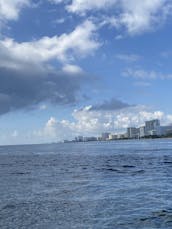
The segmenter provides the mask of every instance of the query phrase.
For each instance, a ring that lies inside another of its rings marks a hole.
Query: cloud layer
[[[133,34],[150,28],[161,17],[165,18],[168,14],[171,6],[170,1],[154,0],[150,1],[122,0],[106,0],[92,1],[78,0],[68,1],[50,0],[54,4],[64,3],[68,12],[78,14],[82,16],[87,17],[87,13],[95,11],[101,11],[103,16],[99,21],[89,18],[84,18],[84,22],[76,26],[71,32],[51,37],[46,36],[36,40],[19,42],[7,37],[0,40],[0,114],[14,110],[23,108],[32,107],[45,100],[51,102],[59,104],[66,104],[75,102],[76,93],[79,92],[81,80],[74,80],[71,76],[79,77],[84,73],[81,67],[77,66],[76,62],[77,58],[85,57],[90,55],[102,45],[97,38],[99,28],[107,23],[109,23],[117,29],[124,26],[130,34]],[[0,0],[0,20],[17,20],[22,8],[30,6],[32,2],[28,0],[16,0],[12,1],[8,0],[4,1]],[[113,110],[127,107],[128,105],[117,100],[113,100],[109,102],[106,101],[102,104],[96,105],[89,109],[93,111],[104,110]],[[124,74],[138,78],[145,79],[147,75],[152,78],[157,78],[156,73],[152,72],[148,73],[140,70],[135,71],[129,70]],[[135,61],[140,57],[131,55],[119,54],[116,57],[122,60],[129,61]],[[55,60],[60,67],[56,68],[50,63]],[[106,15],[110,8],[112,12],[111,16]],[[157,76],[162,78],[161,73]]]
[[[32,70],[26,72],[22,70],[9,69],[0,67],[0,77],[1,75],[0,84],[0,114],[6,113],[18,109],[33,108],[37,107],[38,104],[42,102],[49,102],[53,104],[63,104],[61,105],[70,104],[74,104],[76,101],[76,95],[80,89],[81,81],[84,78],[79,74],[75,74],[75,79],[68,73],[61,71],[57,72],[48,70],[40,71],[32,71]],[[31,70],[36,67],[37,66],[30,65]]]
[[[81,59],[92,56],[95,52],[103,46],[102,51],[95,56],[99,60],[99,54],[106,55],[106,51],[111,52],[111,50],[106,49],[108,45],[105,40],[114,37],[110,30],[110,35],[105,36],[107,31],[112,29],[117,39],[120,39],[128,35],[133,36],[149,31],[155,30],[164,23],[171,12],[172,5],[171,0],[147,0],[143,1],[133,0],[49,0],[46,1],[40,1],[32,15],[35,15],[36,10],[42,10],[46,4],[50,3],[50,10],[47,14],[52,13],[51,19],[55,17],[58,35],[53,31],[49,37],[49,30],[45,29],[43,33],[36,34],[39,38],[34,40],[24,36],[18,41],[15,33],[20,26],[15,31],[7,32],[15,37],[5,36],[1,34],[0,39],[0,114],[4,114],[8,112],[20,109],[30,109],[39,107],[43,110],[47,108],[44,104],[48,103],[61,105],[72,104],[76,103],[87,75],[79,64],[82,63],[84,67],[93,67],[95,72],[100,72],[102,67],[103,71],[99,74],[113,75],[101,66],[100,70],[95,68],[99,68],[97,59],[94,67],[90,60],[83,63]],[[45,140],[69,137],[72,135],[83,134],[87,135],[99,134],[103,131],[109,131],[114,132],[125,128],[132,125],[135,126],[142,125],[145,120],[156,118],[170,122],[172,117],[160,111],[152,111],[142,106],[134,106],[116,99],[89,106],[73,111],[72,118],[59,121],[54,117],[50,118],[42,129],[35,132],[35,136],[45,137]],[[122,74],[140,81],[135,83],[136,86],[149,86],[150,80],[165,79],[172,79],[171,74],[166,74],[156,71],[147,71],[140,68],[133,68],[132,64],[140,60],[140,56],[135,54],[130,54],[131,49],[125,50],[113,48],[119,52],[110,57],[115,58],[122,61],[118,64],[124,64],[132,65]],[[34,1],[28,0],[0,0],[0,30],[2,24],[9,26],[14,25],[22,14],[22,9],[33,6]],[[59,15],[52,16],[54,12],[54,7],[62,7]],[[13,138],[19,136],[17,130],[12,133]],[[116,83],[122,84],[124,81],[116,80]],[[31,37],[36,35],[32,33],[27,36]],[[114,39],[115,46],[119,42]],[[51,26],[52,21],[46,24]],[[93,90],[97,86],[93,85]],[[118,68],[114,71],[118,72]]]
[[[155,111],[151,110],[144,106],[127,107],[122,109],[110,111],[105,110],[103,111],[90,111],[89,106],[82,109],[73,111],[73,115],[74,121],[64,120],[58,121],[55,117],[51,117],[47,122],[43,128],[43,129],[34,132],[35,136],[44,139],[52,139],[56,140],[71,139],[78,135],[91,136],[97,136],[104,132],[109,132],[114,133],[125,132],[127,127],[134,126],[136,127],[144,125],[145,121],[153,119],[160,119],[162,124],[168,124],[172,122],[172,115],[168,115],[161,111]]]
[[[130,107],[130,105],[117,99],[113,98],[109,101],[105,101],[101,104],[99,104],[91,106],[90,107],[88,110],[93,111],[112,111],[119,110],[125,108]]]
[[[103,12],[104,15],[108,15],[109,10],[114,12],[110,15],[112,16],[107,16],[106,20],[112,25],[114,25],[116,28],[125,27],[129,34],[134,34],[141,33],[148,30],[155,28],[155,25],[158,26],[160,21],[164,21],[169,14],[170,14],[172,5],[169,0],[162,1],[164,0],[150,0],[152,1],[147,0],[143,1],[133,0],[101,0],[97,1],[87,0],[89,1],[81,0],[73,0],[71,4],[67,5],[67,10],[70,12],[82,15],[86,15],[88,12],[99,11]]]
[[[167,74],[159,72],[153,70],[149,71],[147,71],[143,69],[138,68],[136,69],[132,69],[131,68],[127,69],[127,70],[123,72],[123,76],[128,77],[129,77],[139,80],[153,80],[162,79],[160,80],[167,79],[172,79],[172,74]]]
[[[8,0],[0,0],[0,20],[17,20],[20,12],[22,8],[30,5],[30,0],[12,0],[14,1]]]
[[[43,37],[39,40],[27,42],[18,43],[12,39],[8,38],[0,41],[0,48],[1,54],[3,51],[3,59],[7,56],[14,61],[27,62],[46,62],[51,60],[56,59],[63,62],[67,62],[74,59],[77,56],[83,57],[90,54],[100,46],[99,42],[95,39],[94,33],[96,29],[95,25],[90,21],[85,21],[84,23],[76,27],[71,33],[67,34],[62,34],[61,36],[47,37]],[[5,64],[4,62],[1,63]]]
[[[6,38],[0,41],[0,114],[2,114],[17,109],[33,107],[42,102],[43,101],[47,101],[56,104],[70,104],[76,102],[76,95],[79,91],[85,75],[82,68],[73,63],[77,57],[83,58],[95,51],[100,45],[96,40],[94,33],[96,29],[94,24],[89,21],[85,21],[84,23],[78,26],[70,33],[52,37],[44,37],[39,40],[19,43],[10,38]],[[56,61],[56,67],[51,64],[50,61]]]

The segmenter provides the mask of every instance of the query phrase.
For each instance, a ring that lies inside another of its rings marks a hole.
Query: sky
[[[172,67],[171,63],[172,55],[172,0],[64,0],[0,0],[0,145],[55,142],[73,138],[78,135],[91,136],[97,136],[104,132],[116,133],[125,131],[126,127],[133,126],[137,127],[143,125],[146,120],[159,118],[162,125],[172,124],[172,108],[171,104],[172,90]]]

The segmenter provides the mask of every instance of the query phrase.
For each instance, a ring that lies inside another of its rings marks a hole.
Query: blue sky
[[[143,125],[145,120],[159,118],[164,125],[172,122],[171,92],[172,78],[172,68],[171,64],[172,52],[171,42],[172,38],[172,4],[170,0],[147,0],[143,1],[137,0],[54,0],[0,0],[0,130],[0,144],[16,144],[50,142],[58,141],[64,139],[71,139],[77,135],[98,135],[102,132],[107,131],[115,132],[122,131],[127,127]]]

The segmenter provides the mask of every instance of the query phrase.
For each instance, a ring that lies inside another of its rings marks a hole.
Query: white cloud
[[[73,115],[74,121],[70,121],[66,120],[59,121],[55,118],[50,118],[43,129],[35,133],[40,136],[46,141],[47,139],[56,140],[71,139],[78,135],[90,136],[93,135],[97,136],[101,134],[101,132],[113,132],[111,133],[125,132],[127,127],[132,126],[138,127],[144,125],[145,121],[153,119],[160,119],[162,124],[168,124],[172,122],[172,115],[163,113],[162,111],[155,111],[151,110],[144,106],[140,106],[125,108],[121,110],[115,111],[90,111],[90,106],[88,106],[83,109],[75,110],[72,115]]]
[[[122,27],[126,28],[129,34],[134,34],[141,33],[150,29],[154,29],[166,19],[169,14],[171,14],[172,4],[170,0],[147,0],[143,1],[133,0],[86,0],[52,0],[48,0],[50,3],[55,4],[64,3],[68,12],[82,15],[86,15],[88,11],[89,12],[96,11],[101,11],[103,16],[100,20],[100,25],[105,25],[109,24],[117,29]],[[31,0],[0,0],[0,21],[17,20],[22,9],[29,6],[34,5]],[[65,19],[60,19],[55,22],[59,23],[63,23]],[[109,9],[114,12],[109,15]]]
[[[124,37],[120,34],[121,35],[118,35],[114,38],[117,40],[122,40]]]
[[[49,135],[53,137],[56,136],[56,128],[55,128],[57,124],[57,122],[55,118],[53,117],[51,117],[46,124],[44,130],[45,131],[47,135]]]
[[[57,4],[64,2],[68,2],[68,0],[48,0],[50,3]]]
[[[78,98],[77,94],[81,89],[81,85],[86,82],[87,76],[81,68],[75,64],[76,60],[93,54],[96,49],[101,45],[97,42],[96,33],[97,28],[91,21],[86,20],[71,32],[67,34],[65,33],[59,36],[49,37],[44,37],[38,40],[29,41],[20,43],[10,38],[6,38],[0,41],[0,68],[1,82],[0,87],[1,91],[0,96],[0,114],[6,113],[18,109],[26,109],[24,108],[38,109],[39,105],[45,102],[56,104],[74,104]],[[56,60],[58,66],[51,64],[51,61],[55,62]],[[10,87],[10,91],[6,89]]]
[[[127,70],[123,72],[123,76],[128,77],[129,77],[141,80],[151,80],[162,79],[160,80],[167,79],[172,79],[172,74],[164,74],[160,72],[152,71],[154,70],[150,71],[146,71],[142,69],[127,69]]]
[[[142,81],[137,81],[136,83],[135,81],[133,85],[137,87],[149,87],[152,85],[148,82]]]
[[[118,1],[116,0],[93,0],[95,1],[91,0],[73,0],[72,3],[73,4],[68,5],[67,8],[69,12],[77,13],[81,14],[85,14],[87,12],[85,11],[94,10],[98,10],[108,8],[113,5]]]
[[[50,117],[50,119],[48,120],[43,128],[43,129],[36,131],[33,132],[34,138],[35,138],[37,142],[46,142],[53,141],[57,142],[58,140],[62,140],[69,136],[68,134],[71,129],[70,130],[69,122],[65,120],[59,121],[57,121],[55,117]],[[73,136],[74,138],[74,135]]]
[[[50,117],[48,121],[46,123],[43,129],[38,131],[34,131],[34,135],[41,138],[46,137],[48,137],[48,139],[52,139],[57,137],[57,121],[54,117]]]
[[[54,21],[52,22],[55,24],[63,24],[65,22],[65,18],[61,18],[57,19]]]
[[[60,36],[48,37],[44,37],[39,40],[28,42],[19,43],[9,38],[0,41],[0,49],[4,53],[3,58],[1,64],[8,65],[14,62],[32,62],[37,63],[46,62],[52,59],[57,59],[58,61],[67,62],[74,59],[76,56],[83,57],[89,55],[101,45],[97,41],[95,35],[96,28],[94,24],[87,20],[82,24],[76,27],[71,33],[67,34],[64,33]]]
[[[159,17],[162,12],[163,7],[165,7],[165,3],[168,1],[156,0],[147,0],[143,1],[133,0],[122,0],[121,2],[123,11],[120,16],[120,18],[121,24],[125,25],[129,33],[131,34],[143,32],[150,29],[154,24],[158,22],[159,24]]]
[[[128,127],[129,126],[136,126],[143,125],[145,120],[148,120],[156,118],[163,120],[163,119],[165,115],[163,112],[159,111],[151,111],[147,108],[144,106],[138,106],[134,107],[131,107],[118,110],[114,111],[89,111],[86,109],[80,110],[76,110],[73,114],[74,117],[76,121],[75,125],[75,129],[79,130],[81,134],[84,130],[86,134],[87,133],[100,133],[104,131],[111,131],[111,132],[120,130]]]
[[[76,75],[83,74],[83,70],[78,66],[69,64],[65,65],[64,65],[62,69],[63,71],[63,72],[73,75],[78,74]]]
[[[30,5],[30,0],[0,0],[0,20],[17,20],[20,12],[22,8]]]
[[[128,54],[122,53],[124,54],[117,54],[115,57],[120,60],[127,62],[134,62],[138,61],[141,57],[139,55],[133,54]]]
[[[172,4],[170,0],[146,0],[142,1],[134,0],[98,0],[94,1],[90,0],[84,1],[86,0],[73,0],[72,3],[67,5],[67,10],[70,12],[82,15],[85,15],[89,11],[96,11],[101,10],[101,14],[103,12],[104,15],[107,15],[107,9],[110,9],[114,11],[113,16],[107,16],[105,21],[103,16],[103,25],[108,23],[116,28],[123,27],[127,29],[128,33],[132,35],[135,34],[144,32],[148,30],[154,29],[162,23],[171,12]]]
[[[39,106],[39,109],[42,110],[46,110],[48,108],[46,104],[43,104]]]
[[[119,19],[113,16],[104,16],[101,18],[101,22],[99,24],[100,28],[104,26],[107,26],[108,24],[109,27],[113,27],[117,29],[119,29],[121,26],[119,22]]]

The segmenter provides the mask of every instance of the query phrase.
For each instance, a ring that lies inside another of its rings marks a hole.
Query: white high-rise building
[[[146,136],[153,135],[159,135],[157,136],[161,135],[161,132],[160,121],[157,119],[149,121],[147,121],[145,123],[145,134]]]
[[[141,126],[140,128],[139,126],[139,137],[141,138],[145,137],[145,126]]]
[[[116,140],[118,137],[118,135],[116,134],[110,134],[109,136],[109,140]]]
[[[127,128],[127,138],[134,139],[135,139],[139,137],[139,129],[134,127],[131,127]]]

